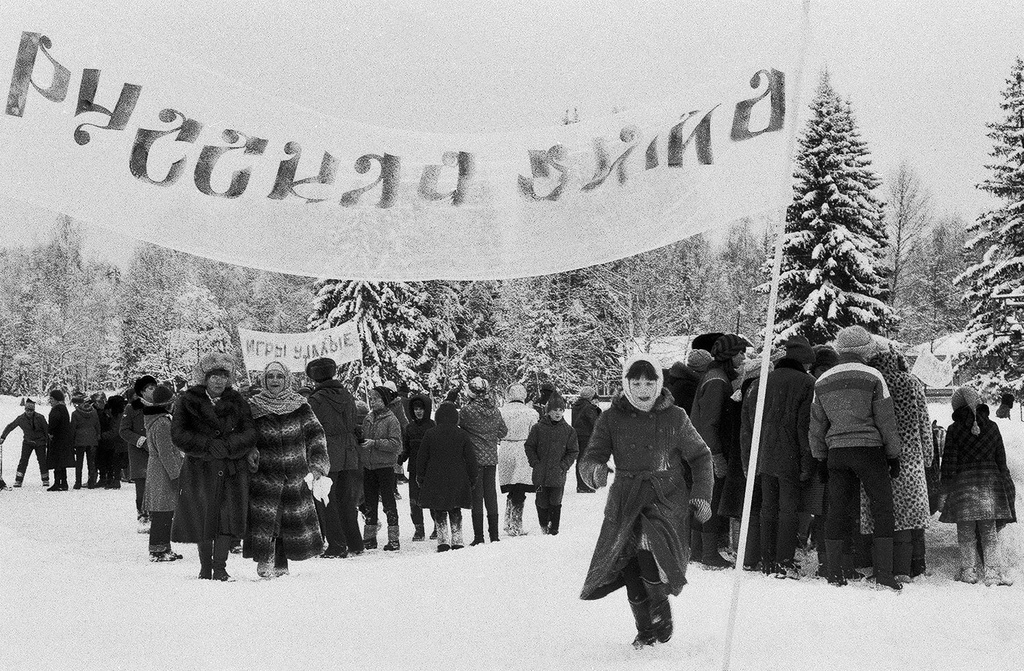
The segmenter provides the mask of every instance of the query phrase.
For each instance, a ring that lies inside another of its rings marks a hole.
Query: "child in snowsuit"
[[[568,470],[573,466],[579,451],[578,439],[575,431],[564,419],[566,404],[564,397],[554,391],[546,402],[544,415],[532,428],[524,446],[529,463],[533,471],[533,483],[537,488],[536,505],[542,533],[555,535],[559,532],[561,504]]]
[[[1002,573],[1000,549],[998,545],[998,530],[1006,523],[1016,521],[1014,508],[1015,488],[1007,467],[1003,442],[997,425],[989,419],[987,406],[981,403],[979,394],[971,387],[960,387],[953,393],[952,402],[954,423],[948,428],[941,466],[942,492],[940,498],[941,522],[956,523],[961,564],[957,580],[973,584],[983,579],[986,585],[1009,585],[1013,582]],[[979,539],[983,555],[979,562],[978,549]]]

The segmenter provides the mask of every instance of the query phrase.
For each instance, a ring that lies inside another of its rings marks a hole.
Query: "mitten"
[[[711,518],[712,514],[710,502],[704,499],[699,498],[690,500],[690,504],[693,509],[696,520],[703,525],[705,523]]]
[[[607,485],[607,479],[609,470],[607,465],[589,462],[584,462],[580,469],[580,475],[586,485],[591,489],[596,490]]]
[[[329,504],[329,496],[332,485],[333,484],[330,478],[325,476],[320,476],[314,480],[311,488],[314,498],[320,500],[325,506]]]
[[[900,474],[900,461],[898,457],[894,458],[888,458],[887,461],[889,473],[891,479],[897,479]]]
[[[725,477],[727,472],[728,463],[724,455],[724,454],[719,453],[717,454],[712,454],[714,476],[717,480]]]
[[[259,453],[257,449],[252,449],[246,456],[249,471],[253,473],[257,472],[259,463]]]

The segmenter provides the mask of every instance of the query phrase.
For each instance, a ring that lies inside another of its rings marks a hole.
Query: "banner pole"
[[[751,448],[745,486],[744,500],[731,601],[726,631],[722,671],[729,671],[730,667],[741,586],[745,576],[743,565],[749,531],[753,492],[757,469],[771,352],[774,344],[774,333],[783,249],[786,232],[786,213],[789,205],[780,207],[778,214],[778,228],[775,241],[771,283],[762,353]],[[784,175],[780,183],[780,202],[786,203],[791,197],[792,166],[796,149],[797,123],[800,104],[803,73],[809,39],[810,0],[802,0],[801,42],[795,71],[792,105],[788,111],[789,121],[789,132]]]

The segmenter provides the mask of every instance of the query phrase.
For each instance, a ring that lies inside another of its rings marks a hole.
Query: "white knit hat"
[[[862,326],[849,326],[839,331],[834,342],[836,350],[840,353],[853,354],[866,361],[879,351],[878,341]]]

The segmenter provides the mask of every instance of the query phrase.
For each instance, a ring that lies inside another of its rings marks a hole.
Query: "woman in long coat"
[[[151,394],[152,403],[143,407],[142,411],[145,425],[146,439],[149,449],[150,457],[147,461],[146,486],[144,492],[143,508],[151,519],[149,546],[151,562],[165,562],[181,559],[182,555],[173,552],[170,543],[171,526],[178,499],[178,485],[183,459],[182,455],[171,439],[171,418],[169,407],[173,401],[173,393],[169,387],[159,384]]]
[[[49,443],[47,449],[47,468],[54,471],[54,478],[53,485],[46,491],[68,491],[66,469],[75,467],[73,440],[74,436],[71,426],[70,415],[65,404],[65,397],[62,391],[54,388],[50,393],[51,409],[48,416],[47,423],[49,435]]]
[[[931,425],[923,385],[909,373],[905,358],[890,348],[873,357],[869,363],[881,372],[894,402],[897,424],[901,445],[899,476],[892,481],[895,528],[893,548],[893,574],[904,583],[924,571],[924,532],[930,517],[930,510],[925,469],[931,466],[933,457]],[[861,487],[860,507],[861,517],[861,533],[873,534],[874,524],[867,495]],[[917,563],[920,570],[916,572],[911,563]],[[918,555],[917,562],[913,562],[914,555]]]
[[[232,580],[226,571],[226,562],[232,541],[244,537],[247,525],[250,469],[254,471],[257,465],[256,434],[250,407],[244,397],[230,386],[235,362],[229,354],[213,352],[203,356],[197,367],[197,383],[177,398],[172,420],[172,440],[185,457],[181,473],[179,503],[172,523],[172,541],[198,544],[201,568],[199,579]]]
[[[274,361],[264,369],[262,390],[250,399],[256,430],[256,446],[259,454],[257,471],[250,478],[248,533],[243,544],[243,556],[253,558],[257,563],[257,573],[262,578],[274,578],[288,573],[288,560],[299,561],[319,555],[323,550],[323,542],[312,493],[306,479],[310,473],[316,479],[327,477],[330,469],[325,433],[304,396],[291,389],[291,373],[283,363]]]
[[[533,474],[524,446],[532,428],[539,419],[537,412],[530,406],[526,405],[527,391],[522,384],[514,384],[508,389],[507,402],[499,410],[508,430],[507,435],[499,442],[496,475],[500,491],[507,494],[504,529],[507,535],[512,536],[527,535],[523,528],[523,512],[527,493],[535,491],[532,479]]]
[[[625,585],[638,632],[633,644],[637,648],[669,640],[672,634],[672,617],[667,595],[678,595],[686,583],[685,572],[689,554],[688,531],[691,505],[699,522],[710,518],[713,480],[710,451],[682,409],[674,405],[670,392],[662,390],[661,366],[642,354],[629,359],[624,366],[623,391],[614,397],[610,408],[601,414],[579,469],[588,486],[597,489],[607,477],[609,456],[614,458],[616,474],[607,499],[604,520],[581,596],[585,600],[599,599]],[[685,482],[683,463],[689,463],[693,479],[692,491]]]
[[[462,527],[462,509],[471,509],[473,501],[472,487],[477,475],[477,465],[474,448],[468,433],[459,428],[459,412],[454,404],[446,402],[440,405],[435,416],[436,426],[425,433],[418,449],[416,472],[420,487],[419,494],[421,505],[430,510],[437,530],[438,552],[463,547]]]

